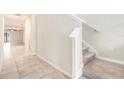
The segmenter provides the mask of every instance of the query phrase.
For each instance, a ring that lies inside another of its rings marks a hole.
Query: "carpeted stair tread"
[[[91,52],[88,52],[83,55],[83,60],[85,66],[88,62],[89,62],[93,60],[95,56],[95,54]]]

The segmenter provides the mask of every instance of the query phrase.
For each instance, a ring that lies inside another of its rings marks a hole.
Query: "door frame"
[[[4,15],[0,15],[0,52],[1,50],[0,55],[0,73],[2,71],[2,67],[4,60]]]
[[[34,14],[30,14],[30,16],[29,14],[25,22],[25,26],[24,29],[25,27],[24,34],[24,41],[26,50],[25,53],[31,55],[36,55],[36,16]]]
[[[36,22],[36,15],[34,14],[31,15],[30,28],[30,43],[29,41],[30,45],[29,43],[30,50],[32,55],[36,55],[37,45],[37,35]]]

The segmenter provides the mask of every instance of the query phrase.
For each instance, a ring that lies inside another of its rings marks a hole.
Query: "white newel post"
[[[2,66],[4,59],[4,55],[3,57],[4,53],[4,16],[2,15],[0,15],[0,71],[2,70]]]
[[[82,59],[83,61],[82,52],[82,33],[81,28],[75,28],[73,32],[72,32],[70,36],[72,40],[72,78],[78,79],[77,78],[81,77],[81,76],[83,73],[83,64]]]

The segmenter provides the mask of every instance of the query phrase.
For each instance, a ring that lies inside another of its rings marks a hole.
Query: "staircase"
[[[89,51],[91,50],[90,47],[88,47],[84,42],[83,44],[83,63],[84,61],[83,76],[80,78],[82,78],[86,77],[84,78],[95,79],[124,79],[124,65],[116,63],[111,62],[106,60],[99,59],[96,57],[96,53]]]
[[[83,43],[83,44],[83,59],[84,65],[85,65],[92,61],[93,60],[94,60],[96,54],[95,53],[90,51],[88,46],[84,44],[86,43]]]

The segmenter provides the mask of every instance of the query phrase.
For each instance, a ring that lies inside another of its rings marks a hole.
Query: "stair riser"
[[[84,58],[84,65],[86,65],[87,64],[95,58],[95,55],[92,56],[87,58]]]
[[[83,54],[87,53],[88,52],[88,48],[87,48],[83,50]]]

